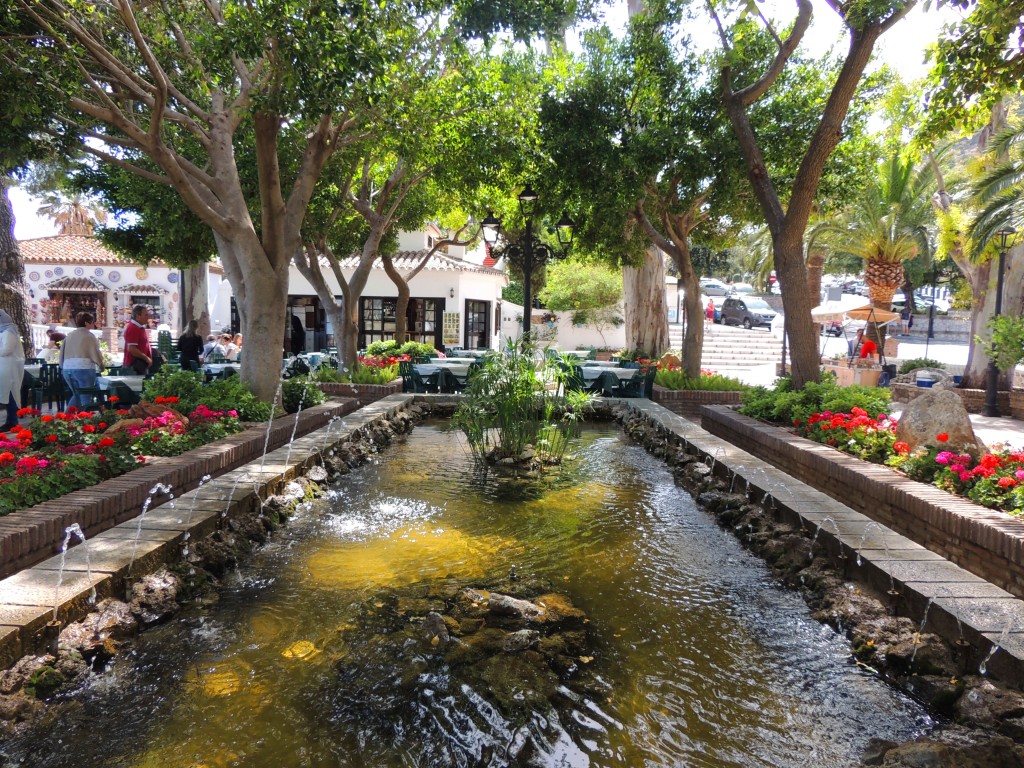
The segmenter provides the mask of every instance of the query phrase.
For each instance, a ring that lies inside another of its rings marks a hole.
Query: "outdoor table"
[[[105,390],[110,389],[112,384],[121,383],[125,385],[134,392],[142,393],[145,377],[143,376],[99,376],[96,380],[98,388]]]
[[[564,356],[569,356],[576,357],[582,360],[587,360],[591,353],[587,350],[563,350],[558,353]]]
[[[580,365],[584,368],[618,368],[621,364],[611,361],[587,360]]]
[[[435,364],[442,364],[453,363],[469,365],[477,361],[476,358],[470,357],[448,357],[444,358],[430,358],[430,363]]]
[[[220,375],[227,369],[233,369],[238,373],[240,370],[240,364],[234,363],[211,363],[203,365],[202,369],[204,373],[212,375]]]
[[[26,365],[24,368],[24,372],[28,373],[37,378],[40,378],[42,365]]]
[[[447,369],[461,381],[464,381],[469,372],[470,364],[462,363],[447,362],[442,360],[426,364],[415,364],[413,367],[420,375],[425,377],[438,374],[442,368]]]

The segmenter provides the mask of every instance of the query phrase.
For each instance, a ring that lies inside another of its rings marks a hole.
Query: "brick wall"
[[[963,568],[1019,597],[1024,597],[1024,521],[951,495],[932,486],[911,480],[883,466],[867,462],[721,407],[705,407],[701,413],[701,425],[709,432],[727,440],[863,514],[889,527],[948,559]]]
[[[350,383],[326,382],[320,384],[320,389],[330,397],[349,397],[356,398],[363,404],[374,402],[384,397],[402,392],[402,380],[399,378],[387,384],[379,385],[354,385]]]
[[[0,579],[43,560],[57,552],[66,528],[75,522],[80,525],[87,538],[138,515],[150,489],[158,483],[171,486],[176,496],[196,486],[204,475],[218,476],[262,455],[267,429],[263,424],[174,457],[160,457],[126,474],[0,518]],[[301,412],[295,428],[295,417],[290,415],[276,419],[271,429],[268,451],[287,444],[294,430],[298,437],[325,425],[332,416],[349,414],[359,406],[355,399],[330,402]]]
[[[737,391],[709,391],[671,390],[655,385],[652,400],[662,406],[680,415],[693,418],[699,417],[701,408],[706,405],[736,405],[740,403],[741,393]]]

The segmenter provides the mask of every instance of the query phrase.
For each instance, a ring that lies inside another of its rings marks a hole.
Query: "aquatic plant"
[[[561,460],[578,431],[584,412],[596,397],[589,393],[574,391],[569,387],[573,368],[558,357],[544,357],[531,339],[510,340],[502,354],[489,356],[480,369],[471,375],[463,396],[452,418],[450,428],[463,432],[473,453],[480,458],[492,462],[538,461],[544,463],[556,463]]]

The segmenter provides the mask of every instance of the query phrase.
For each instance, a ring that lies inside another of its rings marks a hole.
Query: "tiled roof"
[[[63,277],[46,284],[41,287],[51,292],[55,291],[60,292],[93,292],[100,291],[104,292],[109,289],[105,284],[91,277]]]
[[[492,245],[485,241],[484,245],[485,251],[485,256],[483,262],[484,266],[495,268],[498,260],[493,253]]]
[[[142,294],[146,295],[157,294],[165,294],[169,291],[161,286],[150,284],[129,284],[131,285],[120,286],[115,289],[114,294]]]
[[[503,275],[503,272],[483,265],[468,262],[439,253],[435,253],[429,259],[424,270],[474,272],[497,275]],[[392,255],[392,261],[396,269],[404,271],[414,269],[426,254],[426,250],[419,251],[400,251]],[[340,259],[340,264],[343,269],[353,269],[358,265],[360,256],[355,255]],[[381,258],[377,258],[374,263],[374,268],[382,268]]]
[[[122,265],[127,265],[132,263],[117,256],[102,244],[100,240],[94,237],[79,235],[59,235],[19,241],[19,250],[24,262],[39,263],[76,263]],[[166,266],[164,262],[153,260],[151,266]]]

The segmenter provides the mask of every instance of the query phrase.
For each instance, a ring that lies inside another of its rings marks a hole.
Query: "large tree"
[[[917,0],[828,0],[828,4],[841,19],[849,36],[849,48],[814,132],[800,155],[799,168],[791,184],[781,186],[766,163],[764,144],[758,135],[750,114],[755,105],[779,87],[782,74],[793,57],[812,19],[811,0],[795,0],[797,12],[787,32],[782,32],[756,7],[756,17],[775,42],[776,54],[761,71],[742,73],[738,64],[746,61],[745,39],[749,39],[752,22],[746,12],[751,10],[751,3],[714,2],[707,4],[719,32],[722,49],[720,79],[722,99],[747,165],[748,178],[772,237],[775,266],[782,286],[786,333],[790,336],[793,382],[798,387],[819,377],[818,340],[809,310],[819,301],[808,289],[804,238],[827,161],[842,139],[844,121],[878,39],[909,12]],[[727,13],[735,9],[743,12],[731,20]]]
[[[239,304],[243,330],[249,342],[241,373],[258,395],[269,400],[276,390],[281,350],[272,340],[283,337],[289,264],[303,244],[302,229],[308,206],[327,163],[338,150],[352,144],[390,105],[380,98],[391,91],[393,81],[415,72],[439,35],[455,40],[475,30],[462,23],[481,5],[479,1],[401,0],[385,3],[346,3],[339,0],[270,0],[257,4],[235,0],[184,0],[175,4],[120,0],[102,4],[81,0],[14,0],[16,21],[33,23],[39,32],[32,38],[5,36],[8,52],[28,71],[50,70],[63,74],[54,91],[66,98],[59,116],[64,131],[79,138],[82,151],[175,190],[194,214],[212,230],[220,258]],[[240,133],[251,131],[257,189],[248,195],[235,152]],[[472,20],[489,32],[502,24],[501,15]],[[149,159],[156,170],[131,162],[137,154]],[[567,3],[537,3],[520,3],[562,9]]]

